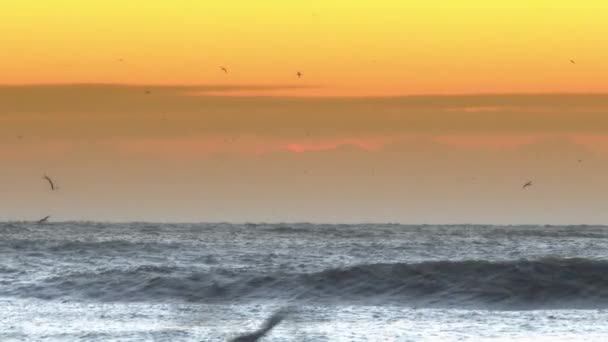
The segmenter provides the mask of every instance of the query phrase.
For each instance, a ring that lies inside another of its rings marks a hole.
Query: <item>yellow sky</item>
[[[264,0],[204,1],[180,0],[91,0],[21,0],[2,3],[0,75],[3,83],[83,83],[196,84],[307,84],[316,88],[278,92],[307,95],[373,95],[439,93],[606,92],[608,45],[603,43],[608,35],[608,1],[536,0],[487,1],[477,0],[442,1],[437,0],[311,1]],[[230,72],[225,76],[218,66],[227,66]],[[305,76],[298,80],[294,74],[300,70]]]

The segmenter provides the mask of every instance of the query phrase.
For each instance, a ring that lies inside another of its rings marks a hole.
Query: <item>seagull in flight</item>
[[[528,187],[533,185],[532,181],[530,181],[526,182],[522,187],[522,190]]]
[[[302,73],[298,71],[296,74],[298,78],[301,78],[302,77]]]
[[[265,321],[262,327],[254,332],[236,337],[230,340],[230,342],[254,342],[259,340],[267,334],[271,330],[280,323],[286,318],[287,314],[285,310],[280,310],[272,315],[272,316]]]
[[[37,221],[38,224],[42,224],[46,223],[51,216],[49,215],[47,215],[47,216]]]
[[[571,59],[570,62],[572,64],[576,64],[576,62],[575,61]]]
[[[219,68],[226,74],[228,74],[228,71],[226,67],[222,66]]]
[[[56,187],[54,183],[50,177],[45,174],[43,177],[43,179],[47,181],[49,184],[52,191],[54,191],[59,188],[57,187]]]

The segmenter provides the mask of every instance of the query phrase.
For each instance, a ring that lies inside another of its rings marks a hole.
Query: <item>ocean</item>
[[[0,341],[225,341],[260,327],[276,310],[286,310],[287,317],[261,341],[608,341],[608,226],[582,226],[402,225],[394,224],[190,224],[55,222],[42,225],[24,222],[0,222]]]

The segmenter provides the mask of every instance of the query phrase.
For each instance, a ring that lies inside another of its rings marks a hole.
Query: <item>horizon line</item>
[[[62,88],[75,87],[92,88],[96,87],[119,88],[149,88],[156,89],[202,91],[201,96],[212,97],[257,98],[308,98],[319,99],[332,98],[341,99],[408,98],[451,97],[505,97],[512,96],[516,97],[549,96],[608,96],[608,91],[592,91],[588,92],[576,91],[529,91],[497,92],[441,92],[389,94],[384,95],[378,94],[347,95],[343,94],[291,94],[287,95],[273,94],[231,94],[231,92],[248,91],[271,91],[323,88],[323,86],[316,84],[226,84],[202,83],[198,84],[184,83],[163,84],[157,83],[126,83],[102,82],[42,83],[0,83],[0,89],[35,88]],[[194,93],[189,96],[199,96]]]
[[[102,221],[79,219],[81,220],[70,220],[48,221],[45,225],[53,224],[72,223],[118,224],[168,224],[185,225],[189,224],[212,225],[286,225],[327,225],[331,226],[356,225],[369,225],[376,226],[387,225],[410,226],[442,226],[446,227],[455,226],[485,226],[518,227],[534,226],[557,227],[588,226],[591,227],[604,227],[608,228],[608,223],[595,224],[593,223],[560,224],[548,223],[411,223],[389,222],[327,222],[319,221],[315,222],[301,221],[280,221],[274,222],[252,221],[151,221],[145,221],[135,220],[131,221],[125,220],[108,220]],[[0,224],[25,223],[36,223],[38,220],[1,220]]]

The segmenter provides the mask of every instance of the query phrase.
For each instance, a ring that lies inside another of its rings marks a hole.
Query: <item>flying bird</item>
[[[298,78],[301,78],[302,77],[302,73],[298,71],[296,74]]]
[[[43,179],[46,180],[48,182],[52,191],[55,191],[57,188],[52,180],[49,176],[45,175],[44,174]]]
[[[226,75],[228,72],[228,71],[226,67],[222,66],[220,68]]]
[[[51,216],[49,215],[47,215],[47,216],[37,221],[38,224],[42,224],[46,223]]]
[[[287,312],[284,310],[280,310],[275,313],[265,321],[262,327],[254,332],[247,334],[241,335],[230,340],[230,342],[253,342],[257,341],[263,337],[277,325],[283,321],[287,317]]]
[[[532,181],[530,181],[526,182],[522,187],[522,190],[528,187],[533,185]]]
[[[576,62],[575,61],[571,59],[570,62],[572,64],[576,64]]]

